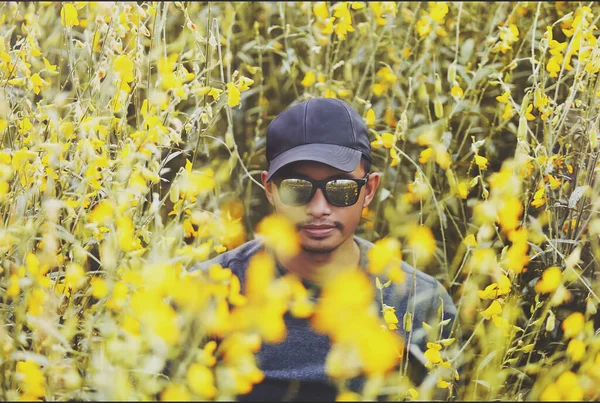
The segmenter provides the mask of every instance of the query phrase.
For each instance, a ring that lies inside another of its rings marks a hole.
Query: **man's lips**
[[[317,237],[323,237],[328,235],[337,227],[333,226],[317,226],[307,225],[309,226],[304,226],[301,228],[309,234],[309,235]]]

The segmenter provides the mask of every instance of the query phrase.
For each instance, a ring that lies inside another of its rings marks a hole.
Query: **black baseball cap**
[[[281,167],[297,161],[306,160],[324,163],[345,172],[351,172],[359,165],[362,154],[371,162],[370,143],[366,124],[356,110],[351,107],[344,101],[332,98],[314,98],[290,106],[275,118],[268,126],[266,144],[266,155],[269,166],[268,171],[267,182]]]

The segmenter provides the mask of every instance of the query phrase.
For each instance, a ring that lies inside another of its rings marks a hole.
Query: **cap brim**
[[[307,144],[295,147],[279,155],[271,161],[267,178],[268,182],[276,172],[284,166],[297,161],[312,161],[324,163],[345,172],[351,172],[356,169],[360,161],[362,153],[360,151],[347,147],[331,144]]]

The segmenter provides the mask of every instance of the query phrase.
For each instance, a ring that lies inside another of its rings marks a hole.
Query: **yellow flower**
[[[574,312],[564,319],[562,324],[562,328],[564,332],[564,338],[573,338],[577,336],[583,329],[585,324],[585,320],[584,315],[580,312]]]
[[[479,298],[484,299],[494,299],[502,295],[509,294],[511,286],[510,280],[506,275],[502,275],[498,283],[492,283],[491,285],[487,286],[485,290],[478,290],[477,294]]]
[[[484,157],[477,155],[475,155],[474,160],[476,164],[481,169],[487,169],[487,167],[488,159]]]
[[[329,16],[329,11],[326,2],[316,2],[313,7],[313,11],[316,17],[323,20],[327,19]]]
[[[385,133],[381,134],[375,134],[376,138],[377,139],[371,142],[371,146],[376,149],[378,149],[382,147],[390,149],[395,146],[396,139],[395,138],[394,134],[390,133]]]
[[[450,383],[444,380],[443,379],[440,375],[438,378],[437,387],[442,389],[446,389],[449,388],[450,384]]]
[[[132,82],[134,78],[134,68],[135,66],[133,60],[126,55],[118,55],[113,61],[113,71],[119,74],[119,77],[124,81],[128,83]]]
[[[485,319],[489,319],[502,313],[502,305],[496,300],[494,300],[488,308],[480,313]]]
[[[420,152],[420,156],[418,160],[419,163],[424,164],[428,162],[431,158],[433,154],[433,148],[431,147],[429,147]]]
[[[564,58],[560,55],[556,55],[549,59],[549,60],[546,66],[546,70],[550,73],[549,76],[554,78],[558,77],[558,73],[560,72],[561,68],[561,64]]]
[[[557,289],[561,282],[562,278],[562,271],[556,265],[547,269],[543,272],[541,280],[538,281],[535,286],[535,291],[538,293],[549,293],[553,292]]]
[[[388,329],[393,330],[397,329],[397,326],[398,320],[395,314],[395,308],[385,305],[384,306],[384,319],[387,325],[388,325]]]
[[[395,148],[391,148],[389,152],[392,159],[390,163],[390,167],[394,167],[398,165],[400,162],[400,157],[397,152]]]
[[[227,100],[228,104],[230,107],[234,107],[240,104],[241,96],[240,90],[233,84],[235,83],[227,83],[226,85],[228,92],[228,96]]]
[[[501,95],[496,97],[496,100],[501,103],[507,104],[511,102],[509,101],[510,91],[506,91]]]
[[[224,91],[213,87],[212,86],[207,94],[208,96],[212,96],[214,100],[218,100],[219,99],[221,94]]]
[[[338,18],[337,19],[335,27],[335,32],[339,40],[346,40],[346,32],[354,32],[354,29],[352,25],[352,19],[348,7],[347,2],[338,2],[333,6],[334,12],[334,18]]]
[[[458,194],[460,198],[465,199],[468,197],[469,189],[469,183],[465,181],[462,181],[456,185],[457,187],[456,189]]]
[[[554,190],[561,186],[561,179],[558,179],[553,176],[554,175],[548,174],[548,177],[550,184],[551,189]]]
[[[542,206],[546,203],[545,193],[545,189],[544,187],[540,187],[536,192],[534,195],[533,201],[531,202],[531,206],[538,208]]]
[[[307,71],[305,75],[302,81],[301,80],[301,85],[307,88],[313,85],[316,81],[316,76],[314,72],[311,71]]]
[[[463,92],[462,88],[458,85],[454,85],[451,89],[451,95],[455,98],[462,98],[463,94]]]
[[[425,358],[428,360],[428,364],[431,366],[431,364],[439,364],[443,362],[443,360],[440,352],[441,348],[442,348],[440,344],[428,342],[427,345],[427,349],[424,354]]]
[[[429,12],[430,17],[435,21],[440,24],[444,24],[444,18],[447,14],[449,10],[448,6],[446,2],[428,2]]]
[[[33,85],[33,89],[35,94],[39,94],[41,89],[45,86],[49,84],[41,78],[37,72],[30,77],[30,79]]]
[[[478,246],[478,244],[475,238],[474,234],[469,234],[463,241],[467,246],[476,247]]]
[[[533,109],[533,104],[529,104],[527,108],[525,116],[527,120],[535,120],[535,116],[531,113]]]
[[[574,362],[580,362],[583,357],[584,357],[585,353],[586,347],[585,343],[581,340],[574,339],[569,342],[566,350],[568,357],[569,355]]]
[[[71,4],[65,3],[61,10],[61,24],[68,28],[79,25],[78,14],[78,10]]]
[[[504,119],[510,119],[514,114],[512,105],[510,103],[506,103],[502,117]]]
[[[430,19],[426,17],[422,17],[422,18],[418,20],[416,25],[417,27],[417,32],[421,37],[425,36],[431,32],[432,28],[431,20]]]
[[[366,123],[368,127],[373,127],[376,119],[376,116],[374,110],[371,108],[369,108],[366,113],[365,120]]]

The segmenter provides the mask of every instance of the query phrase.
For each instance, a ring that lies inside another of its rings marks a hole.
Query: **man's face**
[[[307,204],[299,206],[286,205],[281,201],[277,187],[272,181],[266,182],[268,171],[263,171],[261,175],[262,180],[268,200],[274,206],[277,213],[284,215],[296,224],[300,238],[301,247],[305,252],[316,253],[330,253],[350,237],[354,235],[356,229],[360,222],[362,209],[370,204],[381,179],[378,173],[370,173],[368,183],[361,188],[358,200],[354,205],[343,207],[334,206],[327,201],[321,189],[317,189],[313,197]],[[309,178],[313,180],[348,178],[363,179],[366,173],[361,163],[354,171],[347,173],[325,164],[312,161],[301,161],[284,166],[277,174],[287,178]]]

